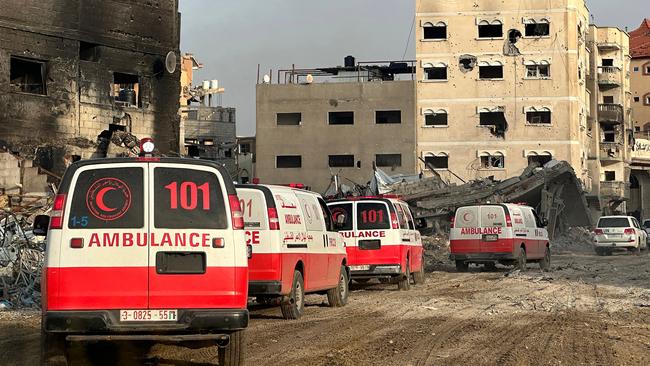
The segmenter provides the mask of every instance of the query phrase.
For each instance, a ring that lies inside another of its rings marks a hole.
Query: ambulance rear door
[[[359,257],[364,262],[371,264],[399,264],[401,245],[401,230],[392,230],[393,216],[397,222],[397,214],[392,206],[382,200],[363,200],[356,202],[355,223],[355,239]],[[358,268],[355,270],[368,270]]]

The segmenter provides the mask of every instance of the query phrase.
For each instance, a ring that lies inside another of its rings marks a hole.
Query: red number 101
[[[210,210],[209,183],[205,183],[199,186],[193,182],[184,182],[180,184],[180,206],[186,210],[193,210],[197,208],[198,202],[198,191],[202,191],[202,206],[203,210]],[[178,209],[179,201],[179,190],[177,182],[173,182],[164,187],[170,191],[170,209]]]

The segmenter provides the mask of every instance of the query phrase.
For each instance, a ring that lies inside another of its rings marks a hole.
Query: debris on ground
[[[568,229],[557,237],[552,242],[552,246],[555,253],[567,252],[586,253],[592,253],[594,250],[594,241],[595,239],[593,234],[589,229],[582,227],[574,227]]]
[[[424,249],[424,262],[425,272],[433,272],[449,265],[449,238],[444,235],[436,235],[432,236],[423,236],[422,241]]]

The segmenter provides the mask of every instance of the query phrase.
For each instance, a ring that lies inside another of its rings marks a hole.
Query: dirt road
[[[428,274],[426,283],[408,292],[397,292],[396,286],[382,285],[353,286],[349,305],[339,309],[327,308],[323,296],[310,296],[304,318],[299,321],[283,321],[278,308],[252,308],[250,327],[247,331],[246,365],[470,365],[650,365],[650,256],[616,255],[612,257],[597,257],[591,254],[567,254],[554,257],[553,272],[544,274],[531,264],[527,273],[511,273],[504,269],[493,272],[483,272],[477,268],[468,273],[456,273],[451,266],[438,266],[435,272]],[[38,346],[38,313],[0,312],[0,365],[36,365]],[[157,363],[183,365],[193,361],[203,364],[217,364],[213,349],[189,350],[166,346],[154,346],[151,355],[167,361]]]

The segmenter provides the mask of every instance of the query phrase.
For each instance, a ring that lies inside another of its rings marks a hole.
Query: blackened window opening
[[[376,111],[376,123],[379,124],[401,124],[401,111],[399,110],[393,110],[391,111]]]
[[[401,154],[377,154],[376,157],[376,165],[379,167],[401,167],[402,163],[402,158]]]
[[[502,79],[503,77],[503,66],[499,65],[500,66],[480,66],[479,69],[479,78],[482,79]]]
[[[93,43],[84,42],[82,41],[79,46],[79,56],[80,60],[85,61],[94,62],[98,62],[100,57],[100,49],[98,45]]]
[[[448,169],[449,165],[448,163],[449,157],[447,156],[428,156],[426,157],[425,158],[425,163],[429,166],[433,167],[435,169]]]
[[[436,113],[434,114],[429,114],[425,115],[425,125],[428,126],[447,126],[448,124],[448,114],[446,113]]]
[[[128,106],[139,107],[140,105],[139,95],[140,89],[139,79],[138,75],[115,72],[114,74],[113,89],[113,95],[116,102]]]
[[[447,38],[447,27],[445,26],[428,26],[424,27],[424,39],[438,39],[438,40]]]
[[[329,124],[332,125],[353,125],[354,123],[354,112],[329,112]]]
[[[276,161],[276,167],[279,168],[301,168],[302,164],[302,157],[300,156],[277,156]]]
[[[329,155],[328,158],[328,163],[329,167],[353,167],[355,166],[355,162],[354,155]]]
[[[290,125],[300,125],[302,121],[302,114],[300,113],[277,113],[277,125],[283,125],[285,126]]]
[[[526,24],[525,29],[525,35],[528,37],[538,37],[549,36],[550,34],[550,24],[546,23],[534,23],[530,24]]]
[[[431,68],[426,68],[424,69],[426,80],[447,80],[447,68],[445,67],[429,67]]]
[[[496,24],[494,25],[479,25],[478,28],[479,34],[479,38],[499,38],[503,37],[503,26],[500,24]]]
[[[19,92],[42,95],[46,95],[46,63],[41,61],[15,57],[11,57],[10,62],[10,84],[13,89]]]
[[[526,115],[527,119],[527,123],[532,124],[551,124],[551,112],[546,111],[542,111],[540,112],[527,112]]]

